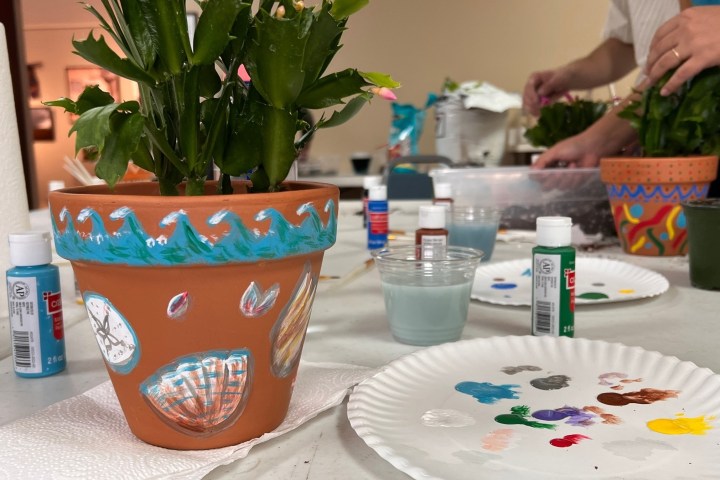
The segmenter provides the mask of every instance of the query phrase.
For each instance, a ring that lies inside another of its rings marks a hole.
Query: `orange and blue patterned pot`
[[[718,158],[714,156],[701,156],[697,157],[651,158],[623,157],[602,159],[600,165],[601,179],[606,186],[616,228],[624,251],[631,254],[651,256],[673,256],[686,254],[688,243],[685,215],[680,204],[686,201],[706,197],[710,183],[717,175]]]
[[[49,196],[56,249],[59,255],[71,261],[100,351],[131,431],[146,443],[174,449],[209,449],[241,443],[272,430],[282,422],[287,412],[325,250],[333,245],[336,237],[338,190],[335,186],[305,182],[287,182],[285,191],[268,194],[248,194],[245,182],[235,184],[236,194],[195,197],[160,197],[155,182],[119,183],[111,193],[104,185],[52,191]]]

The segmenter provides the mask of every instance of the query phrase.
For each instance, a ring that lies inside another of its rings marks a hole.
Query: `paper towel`
[[[288,413],[283,423],[272,432],[239,445],[210,450],[181,451],[165,449],[147,444],[134,437],[130,431],[109,381],[80,395],[53,405],[31,416],[0,427],[0,479],[91,478],[95,480],[154,479],[194,480],[200,479],[215,468],[246,457],[253,446],[289,432],[326,410],[341,403],[352,387],[376,373],[376,369],[343,364],[301,362]]]
[[[9,267],[8,233],[26,230],[30,229],[28,204],[15,108],[6,37],[4,27],[0,22],[0,180],[2,184],[0,191],[0,270],[3,274]],[[6,350],[9,345],[9,335],[7,331],[7,322],[3,322],[0,326],[0,351]],[[7,317],[8,313],[7,297],[5,291],[0,296],[0,317]]]

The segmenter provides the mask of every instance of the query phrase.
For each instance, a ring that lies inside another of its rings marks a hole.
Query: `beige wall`
[[[598,43],[608,5],[608,0],[453,0],[442,2],[423,0],[372,0],[369,6],[351,18],[341,49],[331,68],[337,70],[352,66],[360,69],[389,72],[404,85],[397,92],[399,102],[423,105],[429,92],[438,93],[446,76],[459,81],[472,80],[487,81],[505,90],[520,92],[529,73],[535,70],[559,65],[586,53]],[[28,63],[43,63],[38,71],[43,99],[52,99],[67,95],[65,67],[83,65],[84,61],[71,53],[71,37],[85,38],[95,19],[74,0],[22,0]],[[350,170],[348,159],[352,151],[376,151],[375,170],[380,165],[390,126],[390,103],[377,99],[345,126],[319,132],[312,146],[311,157],[345,172]],[[73,155],[73,143],[66,135],[71,125],[68,115],[55,110],[56,142],[36,142],[35,149],[40,192],[45,193],[49,179],[63,179],[70,185],[74,181],[62,168],[64,155]],[[434,153],[434,120],[430,112],[421,141],[421,153]],[[631,84],[626,81],[618,86],[618,94],[625,94]],[[133,95],[129,84],[122,84],[122,95]],[[607,89],[595,91],[596,98],[608,98]]]

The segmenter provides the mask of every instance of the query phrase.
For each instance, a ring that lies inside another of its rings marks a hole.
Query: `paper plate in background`
[[[720,376],[694,364],[640,348],[583,339],[526,336],[476,339],[430,347],[390,363],[384,370],[356,387],[348,402],[348,417],[353,428],[372,449],[400,470],[417,479],[467,479],[490,478],[497,480],[578,478],[631,479],[720,478],[720,419]]]
[[[601,258],[576,257],[576,301],[577,305],[627,301],[660,295],[669,289],[669,282],[664,276],[656,272],[621,261]],[[477,269],[471,293],[471,298],[477,300],[495,304],[518,306],[530,306],[532,299],[532,259],[523,259],[482,265]]]

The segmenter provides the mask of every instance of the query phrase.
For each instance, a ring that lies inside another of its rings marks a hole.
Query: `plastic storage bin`
[[[578,224],[585,234],[592,235],[600,233],[604,237],[615,236],[615,229],[605,186],[601,181],[599,168],[575,169],[550,169],[536,170],[525,167],[499,167],[495,168],[468,168],[436,169],[429,172],[435,183],[450,183],[452,188],[452,196],[456,205],[470,205],[495,207],[502,210],[501,228],[534,230],[536,217],[557,215],[571,217],[574,224]]]

